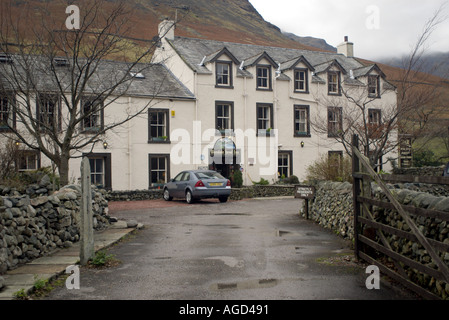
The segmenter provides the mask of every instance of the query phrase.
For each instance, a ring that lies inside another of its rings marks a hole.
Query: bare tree
[[[421,71],[423,66],[422,58],[427,50],[427,43],[434,30],[447,18],[442,16],[445,7],[443,4],[427,22],[409,56],[404,60],[402,69],[398,69],[385,81],[385,76],[376,64],[365,67],[361,77],[348,76],[342,81],[341,92],[344,99],[333,99],[329,97],[317,97],[321,108],[338,107],[341,111],[339,115],[337,128],[333,131],[331,136],[338,142],[342,144],[348,154],[351,155],[352,134],[358,134],[360,141],[360,146],[364,153],[370,160],[370,164],[375,168],[381,164],[380,160],[385,155],[397,149],[400,143],[400,135],[406,133],[411,136],[413,141],[425,133],[432,121],[441,114],[442,106],[441,93],[449,87],[440,81],[442,80]],[[312,120],[313,127],[320,133],[329,133],[328,125],[330,113],[320,112],[316,119]],[[392,90],[397,90],[397,101],[384,103],[379,107],[378,100]],[[382,79],[376,87],[372,85],[367,68],[374,71]]]
[[[371,165],[375,168],[380,164],[379,159],[384,155],[394,150],[397,146],[398,115],[396,105],[396,101],[391,101],[379,103],[379,97],[383,97],[394,92],[394,88],[387,82],[375,83],[375,92],[370,91],[372,87],[368,84],[369,75],[358,81],[353,77],[348,77],[342,84],[341,91],[342,97],[335,98],[331,97],[320,98],[321,102],[319,108],[328,108],[323,112],[318,112],[316,118],[311,121],[315,130],[324,135],[328,135],[343,146],[347,154],[351,155],[352,136],[355,134],[359,135],[360,146],[364,153],[370,160]],[[380,69],[375,65],[369,67],[376,72],[381,73]],[[376,80],[380,82],[380,77],[375,76]]]
[[[67,29],[65,22],[66,18],[65,9],[73,1],[52,1],[52,7],[44,6],[39,8],[23,5],[19,14],[11,2],[1,1],[0,52],[4,53],[0,58],[0,92],[9,102],[10,114],[16,121],[4,121],[12,135],[7,136],[18,140],[29,148],[40,151],[55,164],[59,172],[61,184],[69,183],[69,160],[79,151],[88,149],[93,150],[96,144],[103,143],[105,134],[144,113],[152,104],[156,96],[162,92],[164,78],[147,90],[152,96],[148,97],[147,104],[138,106],[128,105],[124,106],[124,114],[101,120],[106,110],[115,104],[121,103],[137,79],[154,67],[149,61],[160,39],[153,39],[149,41],[135,41],[130,37],[132,26],[133,12],[124,1],[90,0],[81,0],[76,3],[80,11],[79,28]],[[61,15],[54,13],[54,2],[60,3]]]

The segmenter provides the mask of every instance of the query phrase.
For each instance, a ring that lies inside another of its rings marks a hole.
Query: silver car
[[[209,170],[188,170],[180,173],[173,179],[164,185],[163,197],[167,202],[175,198],[185,198],[187,203],[193,203],[196,199],[213,198],[218,198],[220,202],[226,202],[230,196],[231,190],[231,182],[215,171]]]

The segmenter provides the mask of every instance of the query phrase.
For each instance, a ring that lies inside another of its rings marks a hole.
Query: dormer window
[[[368,96],[372,98],[379,98],[380,96],[380,85],[379,76],[375,75],[369,75],[368,78]]]
[[[271,90],[271,67],[269,66],[258,66],[256,67],[257,71],[257,89],[260,90]]]
[[[294,91],[298,93],[307,93],[308,91],[308,70],[306,69],[295,69],[294,72]]]
[[[341,94],[340,89],[340,72],[336,71],[329,71],[328,74],[328,94],[331,95],[339,95]]]
[[[220,61],[216,62],[216,87],[220,87],[231,88],[232,86],[232,62],[223,61]]]

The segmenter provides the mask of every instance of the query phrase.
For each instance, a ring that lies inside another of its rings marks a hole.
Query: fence
[[[358,150],[358,136],[353,137],[353,174],[354,182],[353,186],[355,253],[356,257],[378,266],[383,273],[407,287],[423,297],[429,299],[441,299],[442,295],[433,292],[427,287],[417,281],[414,275],[419,274],[439,282],[440,286],[449,286],[449,268],[442,257],[449,252],[449,242],[443,242],[425,235],[416,222],[419,217],[426,219],[436,219],[449,222],[449,212],[440,211],[400,204],[393,194],[386,185],[384,181],[393,182],[415,182],[433,184],[444,184],[449,185],[449,178],[441,177],[378,175],[371,167],[367,158]],[[393,237],[413,242],[422,247],[431,258],[431,263],[422,263],[393,249],[388,237]],[[393,210],[398,213],[406,228],[400,228],[387,224],[380,216],[373,213],[374,208],[382,208],[386,210]],[[373,198],[371,187],[371,181],[375,181],[385,194],[388,201]]]

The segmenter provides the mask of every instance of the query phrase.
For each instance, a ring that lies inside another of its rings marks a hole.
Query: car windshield
[[[205,172],[199,172],[195,173],[196,177],[199,179],[224,179],[224,177],[223,176],[216,172],[211,171],[207,172],[207,171]]]

